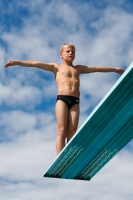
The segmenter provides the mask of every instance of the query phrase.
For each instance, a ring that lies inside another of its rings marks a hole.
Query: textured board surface
[[[51,165],[44,174],[44,177],[58,178],[71,179],[85,180],[89,180],[108,162],[129,142],[133,139],[133,62],[131,64],[110,90],[93,111],[62,151],[57,157]]]

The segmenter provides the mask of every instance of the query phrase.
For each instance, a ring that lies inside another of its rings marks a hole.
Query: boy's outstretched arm
[[[98,66],[81,66],[81,74],[84,73],[100,72],[115,72],[121,75],[122,74],[123,74],[125,70],[123,68],[113,67]]]
[[[4,67],[6,68],[10,66],[21,65],[19,66],[34,67],[40,68],[45,70],[54,72],[55,66],[57,64],[53,63],[47,63],[38,61],[30,60],[9,60],[5,65]]]

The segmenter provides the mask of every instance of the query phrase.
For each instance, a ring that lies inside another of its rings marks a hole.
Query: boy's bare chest
[[[72,78],[73,77],[78,78],[79,76],[79,72],[78,68],[74,67],[63,67],[59,69],[57,74],[59,75],[57,76],[63,77],[67,77]]]

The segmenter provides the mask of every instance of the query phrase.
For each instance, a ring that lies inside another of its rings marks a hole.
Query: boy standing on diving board
[[[55,109],[58,128],[57,132],[56,145],[56,151],[58,155],[64,147],[65,145],[65,141],[67,138],[67,142],[70,140],[77,130],[79,118],[79,100],[80,95],[79,86],[80,82],[79,78],[80,74],[86,73],[99,72],[115,72],[119,74],[123,74],[124,70],[125,69],[119,68],[100,66],[87,66],[79,65],[73,66],[73,62],[75,58],[75,47],[73,44],[69,43],[65,43],[61,46],[60,51],[60,56],[63,60],[62,64],[52,63],[47,63],[38,61],[30,60],[24,60],[26,61],[18,60],[9,60],[5,65],[6,68],[10,66],[17,65],[31,67],[35,67],[43,69],[54,73],[56,81],[58,88],[58,92],[56,104]]]

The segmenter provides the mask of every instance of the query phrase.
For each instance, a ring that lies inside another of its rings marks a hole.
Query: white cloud
[[[0,124],[3,126],[10,127],[10,128],[12,131],[17,132],[29,130],[35,127],[36,123],[36,119],[34,115],[27,113],[22,112],[24,111],[13,111],[9,112],[10,111],[3,113],[1,116]]]
[[[48,135],[48,138],[52,138],[50,137],[54,134],[52,133],[56,133],[55,128],[55,120],[54,115],[49,112],[44,113],[40,112],[31,113],[25,112],[21,110],[14,110],[12,111],[1,112],[3,113],[0,116],[0,126],[3,127],[3,136],[4,134],[6,139],[6,137],[10,138],[14,138],[13,139],[21,134],[26,134],[27,131],[34,131],[34,129],[43,132],[49,132],[48,130],[52,130],[50,132]],[[52,127],[51,125],[52,123]]]
[[[0,46],[0,64],[1,62],[0,66],[0,70],[2,70],[4,65],[5,59],[5,51],[1,45]]]
[[[0,92],[1,96],[0,100],[0,104],[6,104],[6,105],[15,107],[20,106],[24,106],[28,108],[28,109],[34,107],[34,105],[35,105],[41,102],[42,96],[40,90],[38,88],[30,86],[24,87],[20,85],[18,81],[15,81],[16,83],[18,82],[18,85],[14,85],[14,84],[12,80],[12,84],[8,86],[5,86],[1,84],[0,85]]]
[[[94,40],[92,44],[91,52],[93,56],[92,58],[93,60],[95,56],[96,62],[98,62],[107,64],[109,63],[115,65],[119,65],[121,66],[130,64],[131,60],[131,57],[129,61],[129,59],[128,52],[132,52],[131,45],[133,41],[132,40],[132,36],[133,28],[132,30],[133,23],[132,19],[133,19],[132,15],[120,9],[112,8],[108,8],[105,12],[102,18],[91,24],[97,30],[98,34],[96,38]]]

